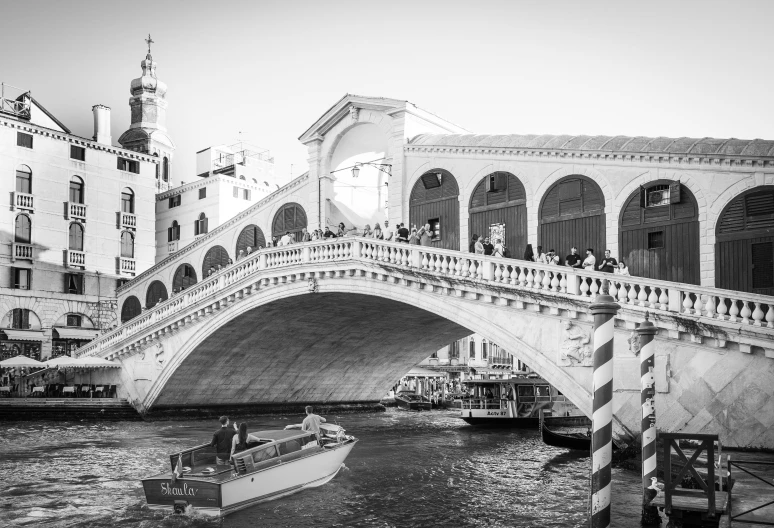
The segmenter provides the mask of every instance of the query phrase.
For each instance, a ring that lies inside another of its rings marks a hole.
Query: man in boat
[[[229,425],[229,420],[227,416],[221,416],[219,420],[221,424],[221,428],[216,432],[214,434],[210,445],[216,449],[216,463],[219,465],[225,465],[229,464],[233,438],[237,431],[233,428],[228,427]]]
[[[307,415],[302,424],[302,431],[314,432],[316,434],[319,444],[321,439],[320,430],[320,424],[326,422],[326,419],[313,413],[313,406],[306,406],[305,411]]]

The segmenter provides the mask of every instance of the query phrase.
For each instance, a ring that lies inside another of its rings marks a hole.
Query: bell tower
[[[131,81],[130,92],[131,96],[129,102],[131,113],[131,123],[129,129],[122,134],[118,140],[123,148],[157,156],[159,160],[156,173],[156,184],[158,192],[163,192],[171,187],[171,163],[176,146],[167,133],[166,124],[166,111],[168,104],[165,98],[167,85],[158,79],[156,72],[156,63],[151,56],[151,46],[154,42],[149,34],[146,42],[148,46],[147,57],[141,62],[142,76]]]

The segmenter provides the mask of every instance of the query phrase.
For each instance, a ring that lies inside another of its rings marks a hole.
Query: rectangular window
[[[427,222],[430,225],[432,241],[437,241],[441,239],[440,224],[440,218],[429,219]]]
[[[83,274],[67,273],[65,276],[66,285],[65,288],[65,293],[81,295],[83,294]]]
[[[14,309],[12,313],[12,328],[17,329],[29,329],[29,317],[30,309]]]
[[[657,249],[664,248],[664,231],[657,231],[648,233],[648,249]]]
[[[429,173],[422,176],[421,179],[425,188],[426,189],[430,189],[440,187],[442,183],[442,173]]]
[[[239,188],[235,186],[233,186],[233,198],[239,198]]]
[[[245,200],[250,200],[250,190],[246,189],[243,189],[242,192],[242,198]]]
[[[27,290],[31,289],[31,269],[23,268],[13,268],[13,281],[12,288],[16,289],[20,289]]]
[[[129,282],[129,279],[119,278],[121,279],[117,279],[117,288],[119,288],[123,286]]]
[[[169,198],[169,207],[170,209],[181,205],[181,195],[177,195]]]
[[[199,199],[202,199],[206,198],[206,187],[202,187],[204,188],[200,188],[198,193],[199,197]]]
[[[774,243],[770,242],[759,243],[751,244],[752,256],[752,285],[753,289],[774,288]],[[769,309],[772,309],[770,305]]]
[[[23,147],[31,149],[33,148],[33,136],[22,132],[17,132],[17,146]]]
[[[31,194],[31,173],[23,170],[16,170],[16,191],[22,193]]]
[[[137,174],[140,172],[139,167],[139,162],[135,160],[131,160],[126,158],[118,157],[117,160],[117,169],[120,170]]]
[[[70,158],[74,160],[81,161],[85,161],[86,150],[84,147],[80,147],[75,145],[70,145]]]
[[[70,314],[66,316],[66,326],[71,327],[80,327],[81,325],[81,315],[76,315]]]

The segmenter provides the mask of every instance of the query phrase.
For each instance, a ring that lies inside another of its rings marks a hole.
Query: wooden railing
[[[705,497],[707,501],[706,511],[708,516],[714,517],[717,512],[715,482],[715,443],[719,439],[718,435],[702,434],[660,433],[659,438],[663,441],[664,479],[664,510],[667,515],[672,514],[674,497],[684,497],[695,498],[699,496]],[[706,451],[707,463],[707,481],[705,481],[696,469],[695,465],[699,456]],[[689,460],[678,443],[682,440],[687,441],[701,442]],[[694,489],[677,489],[682,482],[684,476],[688,476],[689,471],[694,480],[701,488],[701,492]],[[675,477],[672,476],[672,449],[684,463]],[[722,510],[726,509],[725,503]]]
[[[382,267],[392,267],[399,272],[425,276],[429,279],[446,279],[465,282],[481,291],[496,296],[526,292],[560,304],[568,299],[573,301],[571,309],[583,310],[597,298],[603,280],[610,280],[610,291],[624,307],[655,310],[665,314],[678,314],[694,320],[710,322],[723,321],[737,328],[758,327],[774,329],[774,298],[744,293],[636,277],[630,277],[508,259],[357,237],[345,237],[334,239],[268,248],[255,252],[152,308],[81,349],[80,354],[94,353],[114,343],[218,293],[244,280],[254,282],[258,273],[278,269],[330,262],[353,261],[366,265],[376,264]],[[734,311],[711,309],[720,305],[735,307]],[[119,302],[130,290],[124,287],[119,295]]]
[[[730,521],[729,526],[735,521],[748,524],[755,525],[774,526],[774,516],[768,521],[757,519],[742,519],[742,517],[772,505],[774,505],[774,484],[762,476],[754,472],[749,466],[769,466],[774,467],[774,462],[757,460],[736,460],[732,461],[731,456],[727,457],[727,469],[730,480],[732,473],[732,468],[735,468],[763,483],[765,486],[758,484],[758,488],[769,492],[768,498],[772,500],[761,504],[755,505],[740,513],[734,513],[731,506],[733,505],[732,494],[732,486],[728,485],[729,499],[728,520]],[[766,496],[764,492],[760,495]]]

